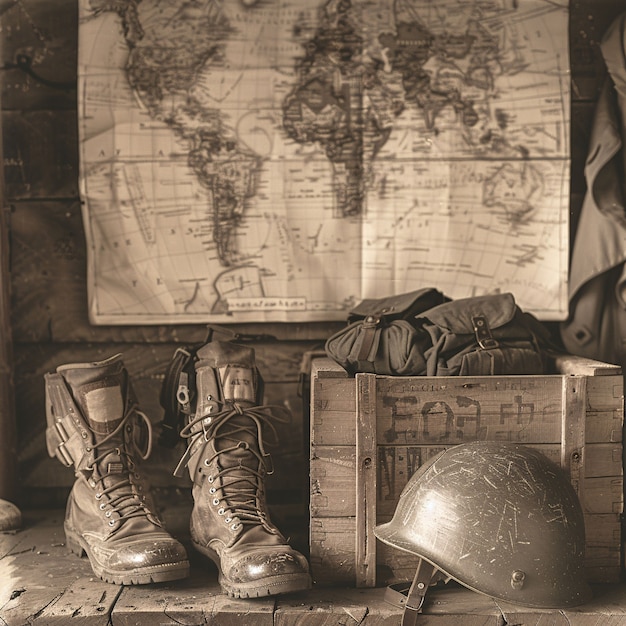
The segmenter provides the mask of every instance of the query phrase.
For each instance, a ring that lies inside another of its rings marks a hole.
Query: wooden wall
[[[155,424],[162,418],[157,396],[166,364],[179,343],[202,340],[206,332],[203,326],[91,326],[87,320],[86,255],[78,192],[77,110],[76,106],[77,0],[0,0],[0,19],[2,64],[1,83],[3,163],[6,191],[3,208],[9,215],[11,312],[19,460],[20,506],[62,506],[73,479],[72,471],[46,455],[43,374],[61,363],[99,359],[122,351],[142,406]],[[235,327],[238,331],[271,333],[277,340],[255,344],[259,365],[266,380],[268,401],[287,405],[293,411],[293,424],[279,429],[280,445],[273,453],[277,474],[269,481],[269,497],[278,522],[291,526],[305,543],[308,499],[308,454],[306,448],[306,407],[297,391],[302,358],[307,351],[323,347],[323,340],[339,326],[335,324],[271,324]],[[585,190],[582,173],[595,101],[606,72],[597,43],[612,20],[626,8],[624,0],[571,0],[572,159],[571,208],[574,228]],[[170,452],[156,447],[147,465],[160,494],[176,490],[185,498],[187,483],[170,477],[180,451]]]

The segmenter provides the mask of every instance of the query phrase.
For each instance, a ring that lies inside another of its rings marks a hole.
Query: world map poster
[[[452,298],[512,291],[520,307],[547,321],[567,317],[570,156],[570,104],[567,0],[80,0],[79,51],[79,119],[81,196],[88,251],[89,319],[96,324],[137,324],[343,320],[359,301],[433,286]]]

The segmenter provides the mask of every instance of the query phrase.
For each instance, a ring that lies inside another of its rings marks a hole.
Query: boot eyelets
[[[241,526],[241,524],[237,522],[237,523],[232,524],[230,528],[232,529],[230,530],[237,531]]]
[[[225,510],[224,508],[220,508],[219,510],[218,508],[218,513],[219,515],[223,515],[225,514]]]
[[[230,524],[232,522],[232,518],[230,517],[226,517],[225,520],[224,520],[226,524]]]
[[[218,498],[214,498],[212,502],[215,506],[219,505],[220,502]]]
[[[111,517],[111,511],[106,511],[105,514],[106,517],[109,518]]]
[[[100,510],[105,510],[106,506],[106,504],[105,503],[101,503],[99,506]]]
[[[102,496],[102,494],[100,493],[96,493],[95,495],[95,499],[98,500],[100,500]]]
[[[117,522],[115,520],[111,520],[108,523],[111,527],[115,526]]]
[[[213,494],[216,493],[217,489],[215,487],[211,487],[209,490],[209,493]]]

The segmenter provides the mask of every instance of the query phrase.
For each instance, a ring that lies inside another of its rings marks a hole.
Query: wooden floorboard
[[[316,587],[309,591],[282,597],[253,600],[235,600],[223,595],[218,584],[216,567],[190,551],[192,569],[190,578],[181,581],[150,585],[121,587],[105,583],[93,575],[88,561],[67,553],[62,527],[64,511],[24,511],[24,525],[21,531],[0,534],[0,626],[177,626],[215,625],[224,626],[399,626],[402,609],[385,602],[383,588],[367,589]],[[499,603],[454,584],[429,590],[427,605],[418,622],[420,626],[506,626],[626,626],[626,584],[594,586],[594,599],[585,606],[565,611],[527,609]],[[185,530],[175,516],[170,516],[170,530],[186,544]]]

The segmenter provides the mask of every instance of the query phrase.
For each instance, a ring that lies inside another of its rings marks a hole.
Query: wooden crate
[[[621,516],[624,500],[622,450],[623,380],[620,367],[565,355],[556,359],[555,374],[532,376],[478,377],[397,377],[360,374],[352,378],[329,358],[313,359],[311,371],[310,524],[310,557],[314,580],[321,585],[348,584],[365,587],[413,579],[417,557],[377,542],[373,532],[375,524],[390,520],[400,493],[413,472],[426,460],[448,446],[475,440],[511,441],[538,449],[568,472],[584,509],[586,532],[586,570],[589,582],[616,582],[621,574]]]

